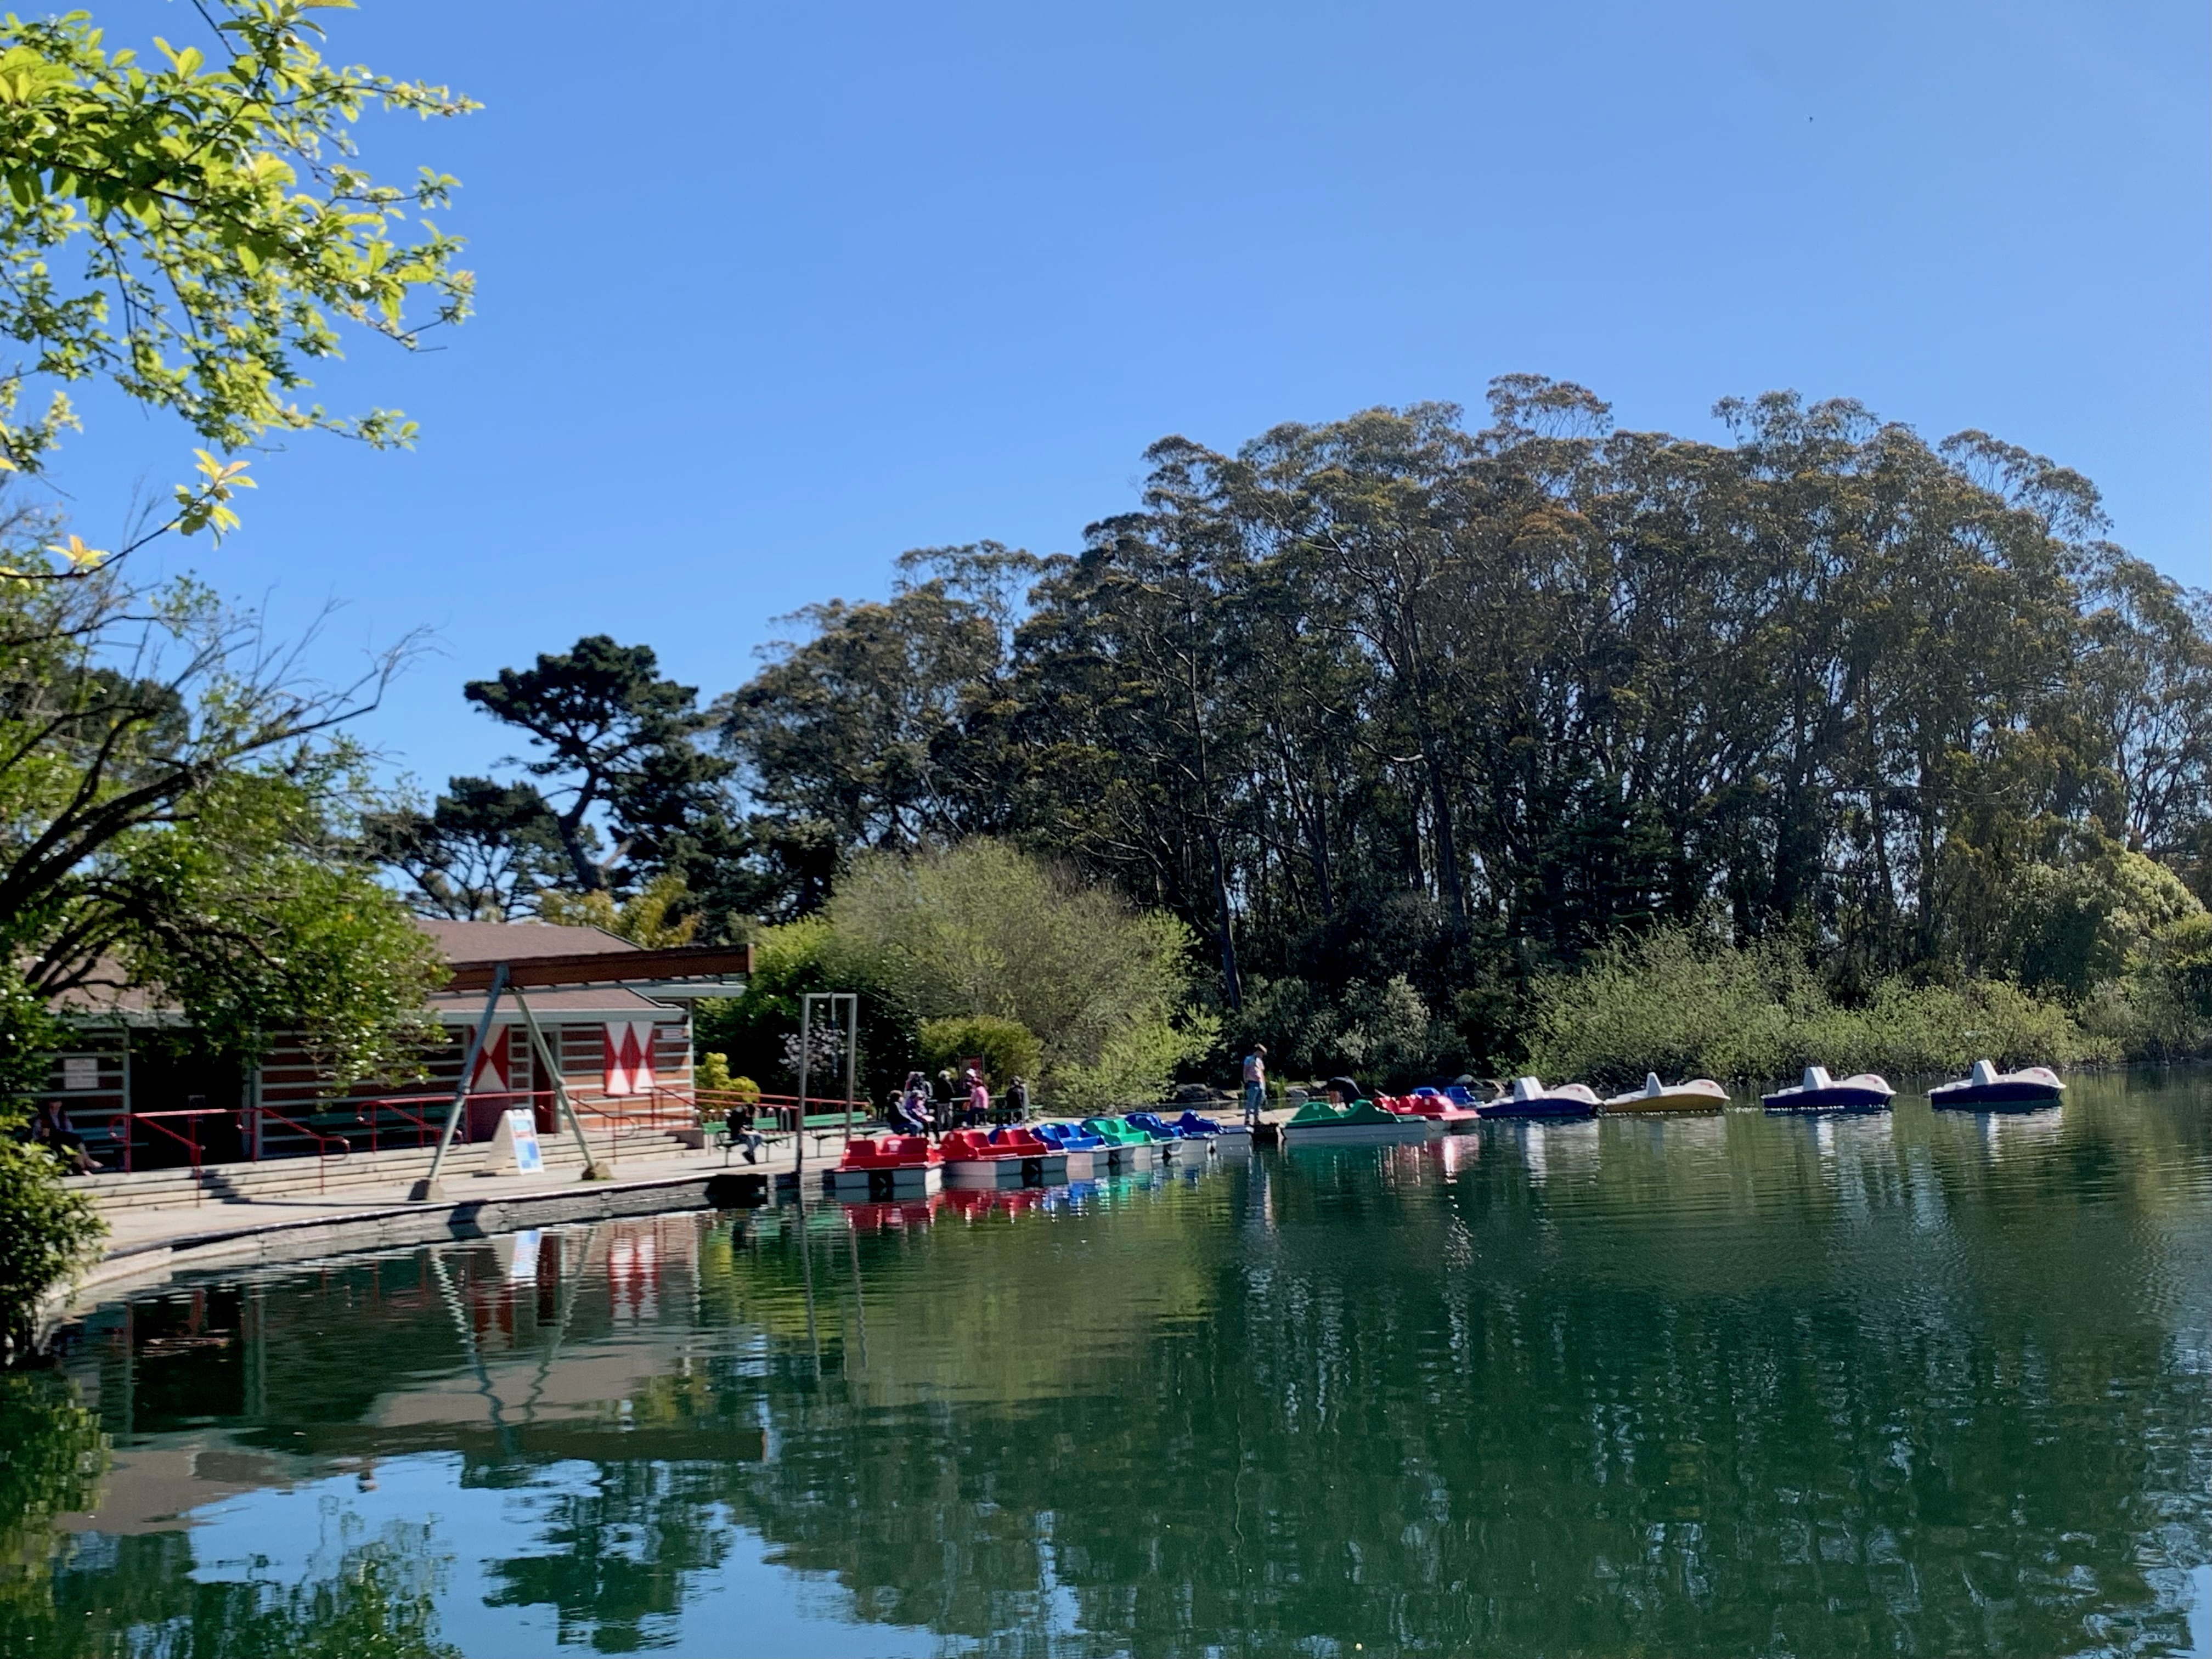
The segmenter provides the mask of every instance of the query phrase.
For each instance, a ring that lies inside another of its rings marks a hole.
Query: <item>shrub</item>
[[[701,1054],[694,1070],[694,1085],[696,1089],[731,1095],[747,1103],[757,1103],[761,1094],[760,1087],[749,1077],[732,1074],[726,1054],[719,1052],[708,1052]]]
[[[1814,1062],[1838,1073],[1869,1069],[1893,1075],[1960,1070],[1982,1056],[2005,1065],[2035,1062],[2064,1065],[2118,1058],[2124,1046],[2111,1030],[2087,1028],[2064,1006],[2003,981],[1978,980],[1958,985],[1914,986],[1899,978],[1879,981],[1863,1006],[1838,1005],[1789,942],[1776,939],[1739,949],[1670,927],[1595,951],[1583,972],[1540,981],[1532,994],[1535,1012],[1529,1059],[1540,1073],[1614,1086],[1631,1084],[1651,1069],[1670,1078],[1702,1074],[1726,1079],[1762,1080],[1788,1076]]]
[[[694,1024],[699,1043],[723,1054],[731,1070],[757,1079],[769,1079],[787,1093],[797,1085],[787,1050],[799,1027],[801,994],[819,991],[852,992],[860,995],[860,1045],[858,1069],[864,1091],[875,1097],[896,1086],[914,1062],[915,1018],[910,1003],[898,987],[886,982],[874,960],[848,946],[819,915],[764,929],[754,943],[754,971],[743,996],[701,1001]]]
[[[1208,1047],[1218,1028],[1188,1013],[1190,933],[1166,913],[1137,910],[1113,892],[994,841],[973,840],[904,856],[878,853],[857,856],[836,887],[823,923],[849,958],[866,963],[925,1019],[954,1019],[982,1013],[1012,1022],[1037,1035],[1044,1089],[1055,1102],[1095,1097],[1099,1091],[1143,1089],[1152,1099],[1178,1065]]]
[[[1074,1115],[1089,1115],[1123,1106],[1151,1103],[1163,1098],[1177,1067],[1190,1057],[1210,1050],[1219,1042],[1220,1021],[1212,1015],[1190,1012],[1179,1019],[1163,1018],[1129,1024],[1103,1044],[1097,1060],[1088,1065],[1064,1065],[1054,1072],[1049,1109]]]
[[[40,1297],[82,1267],[107,1231],[87,1197],[64,1186],[61,1166],[47,1149],[0,1134],[0,1323],[9,1341],[19,1347],[27,1335]]]
[[[1382,982],[1354,980],[1335,994],[1304,978],[1253,978],[1243,1007],[1231,1021],[1231,1057],[1248,1052],[1254,1042],[1266,1042],[1273,1065],[1287,1075],[1322,1075],[1346,1070],[1387,1089],[1425,1079],[1433,1073],[1440,1058],[1460,1047],[1453,1028],[1438,1019],[1407,976],[1395,974]]]
[[[933,1071],[958,1066],[971,1057],[981,1057],[986,1079],[994,1089],[1002,1087],[1015,1075],[1034,1081],[1039,1075],[1042,1047],[1037,1036],[1017,1021],[984,1013],[922,1021],[918,1034],[923,1062]]]

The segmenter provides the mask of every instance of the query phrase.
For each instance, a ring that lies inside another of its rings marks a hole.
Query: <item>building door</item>
[[[246,1155],[243,1127],[246,1086],[244,1069],[237,1061],[207,1057],[182,1048],[134,1038],[131,1059],[130,1104],[134,1115],[161,1114],[133,1125],[132,1166],[137,1169],[173,1167],[191,1162],[186,1139],[197,1137],[202,1163],[241,1162]]]

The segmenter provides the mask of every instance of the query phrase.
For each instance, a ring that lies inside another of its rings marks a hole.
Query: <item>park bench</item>
[[[864,1109],[807,1114],[793,1128],[789,1122],[793,1115],[786,1109],[763,1107],[754,1132],[762,1136],[764,1146],[773,1146],[790,1139],[795,1132],[809,1134],[817,1154],[828,1140],[864,1133],[873,1120],[871,1113]],[[725,1118],[713,1118],[707,1121],[708,1146],[720,1146],[726,1164],[736,1145]]]

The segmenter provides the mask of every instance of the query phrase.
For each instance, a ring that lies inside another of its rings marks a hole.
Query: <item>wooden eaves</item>
[[[529,957],[507,961],[507,984],[517,988],[669,986],[673,981],[713,981],[751,975],[753,951],[749,947],[692,946]],[[500,959],[454,962],[446,991],[489,990]]]

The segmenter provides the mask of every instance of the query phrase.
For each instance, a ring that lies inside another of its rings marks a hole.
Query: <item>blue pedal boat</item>
[[[1249,1129],[1242,1122],[1226,1123],[1200,1115],[1186,1109],[1175,1125],[1186,1139],[1201,1139],[1210,1141],[1218,1149],[1242,1150],[1249,1149]]]
[[[1032,1130],[1004,1127],[991,1130],[989,1139],[993,1145],[1014,1144],[1018,1137],[1029,1137],[1066,1159],[1065,1172],[1066,1180],[1087,1179],[1106,1166],[1105,1146],[1102,1139],[1061,1124],[1048,1123],[1037,1126]]]
[[[1990,1060],[1977,1060],[1968,1078],[1936,1087],[1928,1091],[1930,1105],[1939,1109],[1964,1109],[2030,1110],[2057,1105],[2065,1085],[2054,1072],[2044,1066],[2033,1066],[2009,1073],[1998,1073]]]
[[[1800,1085],[1762,1096],[1762,1105],[1769,1113],[1875,1111],[1888,1109],[1895,1091],[1879,1074],[1860,1073],[1837,1081],[1822,1066],[1808,1066]]]
[[[1526,1076],[1515,1079],[1510,1089],[1497,1099],[1481,1103],[1476,1109],[1480,1119],[1584,1119],[1596,1116],[1603,1103],[1587,1085],[1577,1084],[1561,1085],[1547,1089],[1539,1078]]]
[[[1179,1124],[1168,1122],[1153,1111],[1139,1111],[1125,1114],[1125,1121],[1150,1138],[1153,1143],[1156,1157],[1164,1159],[1175,1159],[1211,1149],[1210,1140],[1201,1136],[1187,1135]]]

